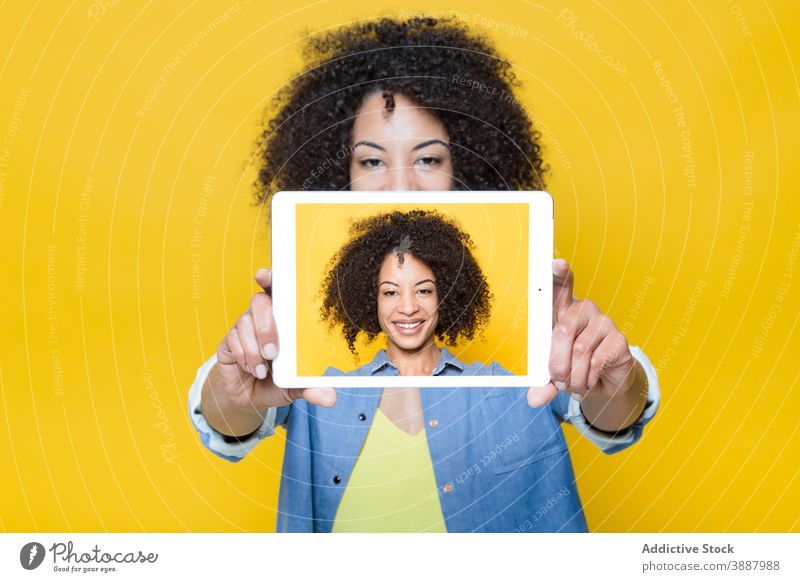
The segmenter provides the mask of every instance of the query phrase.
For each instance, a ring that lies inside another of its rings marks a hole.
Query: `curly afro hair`
[[[387,114],[393,109],[391,95],[400,94],[434,114],[443,123],[450,140],[456,190],[496,190],[545,189],[543,175],[547,170],[540,155],[540,133],[533,128],[532,122],[514,95],[514,89],[521,86],[508,61],[500,58],[489,40],[470,31],[464,23],[452,18],[412,18],[401,22],[388,18],[358,23],[316,35],[309,35],[302,52],[308,69],[280,89],[264,116],[269,119],[257,143],[261,160],[254,203],[265,203],[279,190],[349,190],[350,137],[356,113],[365,98],[379,91],[386,100]]]
[[[351,224],[349,241],[331,259],[321,286],[322,303],[321,319],[328,322],[330,329],[340,325],[351,352],[357,356],[355,341],[363,331],[369,344],[382,332],[378,322],[378,280],[381,267],[387,256],[396,254],[402,263],[405,252],[427,265],[434,273],[439,300],[437,325],[434,334],[442,342],[454,346],[460,338],[472,340],[476,332],[481,332],[491,317],[490,303],[492,299],[487,280],[472,253],[474,245],[469,235],[454,222],[435,211],[414,210],[407,212],[394,211],[356,220]]]

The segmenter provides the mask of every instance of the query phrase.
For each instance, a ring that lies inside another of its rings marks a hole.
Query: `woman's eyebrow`
[[[411,151],[415,151],[421,149],[430,145],[440,144],[449,149],[450,145],[441,140],[437,139],[432,139],[420,143],[413,147]],[[360,146],[366,146],[374,148],[385,152],[387,150],[377,143],[366,140],[362,140],[352,146],[353,151],[354,149]]]
[[[353,151],[356,147],[361,146],[367,146],[378,149],[382,151],[386,151],[386,149],[376,143],[370,141],[364,140],[363,140],[352,146]]]
[[[425,283],[431,283],[435,285],[435,281],[431,279],[425,279],[416,283],[415,286],[421,285]],[[379,285],[386,284],[394,285],[399,287],[399,284],[395,282],[386,280],[379,283]]]
[[[411,150],[414,151],[429,146],[429,145],[440,144],[444,146],[449,149],[449,145],[443,141],[438,139],[431,139],[416,145]]]

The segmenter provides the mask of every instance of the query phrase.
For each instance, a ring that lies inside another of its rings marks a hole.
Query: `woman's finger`
[[[251,300],[250,310],[258,345],[259,352],[268,362],[273,360],[277,355],[278,349],[278,343],[275,322],[272,307],[272,301],[269,295],[265,293],[256,293]]]
[[[563,259],[554,259],[552,263],[553,279],[553,325],[555,325],[562,315],[573,303],[574,276],[568,262]]]
[[[268,394],[263,398],[273,406],[284,406],[290,404],[299,399],[303,399],[313,404],[326,407],[330,407],[334,405],[336,400],[335,390],[331,388],[290,388],[286,389],[278,387],[273,384],[267,390]]]
[[[606,315],[598,314],[592,317],[587,327],[577,336],[572,348],[572,359],[569,386],[569,391],[573,393],[585,394],[593,384],[589,384],[592,357],[598,347],[604,339],[614,328],[613,323]]]
[[[236,326],[235,326],[228,334],[228,342],[234,361],[240,368],[250,374],[244,350],[241,344]]]
[[[336,393],[334,388],[305,388],[302,392],[302,397],[310,403],[328,408],[334,406],[336,401]]]
[[[529,387],[527,394],[527,400],[529,405],[533,407],[538,407],[546,404],[552,400],[556,396],[558,392],[552,382],[542,387]]]
[[[259,380],[255,382],[253,400],[256,406],[260,407],[267,406],[284,406],[290,404],[299,399],[304,399],[313,404],[325,407],[332,407],[336,401],[336,394],[334,388],[283,388],[276,386],[270,374],[265,380]]]
[[[259,379],[264,379],[267,375],[267,369],[256,335],[252,315],[245,313],[237,321],[236,327],[243,351],[248,371],[254,376]]]
[[[549,367],[552,381],[557,390],[564,390],[569,387],[573,355],[573,346],[576,338],[587,326],[594,310],[588,301],[574,302],[563,315],[553,330]]]
[[[596,383],[602,380],[606,386],[613,389],[618,387],[630,380],[630,363],[633,359],[625,336],[615,328],[603,340],[594,352],[588,381]]]
[[[254,278],[257,284],[262,287],[263,291],[269,294],[271,293],[272,275],[272,271],[268,269],[264,268],[260,268],[255,272]]]

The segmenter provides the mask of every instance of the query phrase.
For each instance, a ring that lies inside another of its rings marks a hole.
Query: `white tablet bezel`
[[[273,195],[271,207],[272,266],[273,276],[272,295],[274,315],[278,332],[279,354],[271,364],[275,384],[283,388],[326,387],[508,387],[543,386],[550,381],[549,362],[552,335],[553,249],[553,200],[549,193],[542,191],[322,191],[282,191]],[[443,376],[297,376],[296,233],[296,204],[332,204],[484,204],[507,203],[528,204],[529,211],[528,296],[528,348],[527,375],[501,376],[477,375]]]

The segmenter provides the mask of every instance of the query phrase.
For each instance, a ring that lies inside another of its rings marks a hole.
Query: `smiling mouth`
[[[392,322],[394,325],[402,330],[407,331],[415,330],[423,324],[425,320],[419,319],[415,320],[406,320],[394,321]]]

